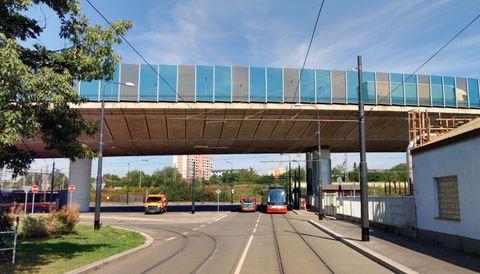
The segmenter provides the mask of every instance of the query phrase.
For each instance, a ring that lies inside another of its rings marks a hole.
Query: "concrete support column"
[[[322,180],[322,184],[331,184],[331,155],[330,150],[326,149],[321,149],[321,173],[320,175]],[[311,185],[313,193],[314,198],[317,194],[317,189],[319,181],[318,176],[318,155],[315,151],[311,153],[312,161],[312,178]],[[313,206],[318,208],[318,204],[316,200]]]
[[[68,195],[69,203],[70,201],[70,196],[72,199],[72,204],[78,204],[80,212],[89,212],[90,192],[90,183],[92,164],[92,160],[87,158],[88,159],[78,159],[75,161],[70,161],[69,170],[69,183],[75,185],[76,189],[73,193]]]

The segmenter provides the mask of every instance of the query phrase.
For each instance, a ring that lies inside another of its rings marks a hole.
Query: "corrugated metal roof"
[[[439,136],[432,140],[412,150],[413,153],[427,150],[431,148],[441,146],[441,145],[453,143],[473,136],[480,136],[480,118],[476,118],[470,122],[463,125],[444,134]]]

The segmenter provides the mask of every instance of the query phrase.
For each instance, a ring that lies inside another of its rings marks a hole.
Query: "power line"
[[[406,83],[410,78],[435,57],[452,42],[477,20],[480,18],[480,14],[477,15],[477,16],[470,21],[459,31],[452,37],[443,45],[432,55],[417,68],[406,78],[405,77],[399,85],[398,85],[385,96],[380,98],[382,99],[389,98],[393,92]],[[373,110],[374,108],[378,106],[379,105],[373,105],[369,110],[365,112],[364,116],[369,112]]]
[[[312,33],[310,39],[309,44],[307,50],[300,73],[297,83],[295,91],[293,98],[297,97],[299,86],[304,69],[308,58],[311,47],[316,31],[321,13],[322,12],[325,0],[322,0],[322,2],[317,14],[316,19]]]
[[[86,1],[107,23],[116,33],[118,35],[122,38],[137,55],[147,64],[149,68],[153,70],[156,75],[158,75],[161,80],[183,101],[186,101],[168,82],[148,61],[129,41],[125,36],[117,31],[117,30],[109,20],[96,8],[90,0],[86,0]],[[192,108],[188,102],[187,103],[188,108]]]

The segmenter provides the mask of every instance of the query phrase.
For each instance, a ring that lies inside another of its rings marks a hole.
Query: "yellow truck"
[[[154,194],[150,195],[147,195],[145,199],[145,214],[156,213],[161,213],[159,214],[166,212],[166,198],[165,194]]]

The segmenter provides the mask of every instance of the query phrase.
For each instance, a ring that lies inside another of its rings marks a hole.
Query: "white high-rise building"
[[[195,177],[200,179],[201,178],[208,180],[212,176],[213,162],[213,156],[209,155],[178,155],[173,157],[173,165],[178,171],[181,174],[182,178],[188,179],[192,178],[193,174],[194,167],[195,165]]]

